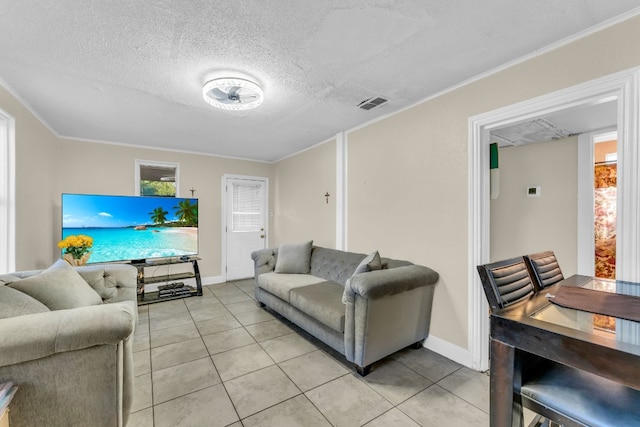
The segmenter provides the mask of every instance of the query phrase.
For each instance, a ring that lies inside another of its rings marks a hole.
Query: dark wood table
[[[587,288],[640,296],[640,283],[600,279],[586,276],[574,275],[514,305],[491,314],[490,425],[494,427],[522,426],[522,408],[513,394],[515,382],[520,379],[520,358],[529,353],[610,379],[640,391],[640,322],[598,316],[582,311],[561,307],[550,303],[546,297],[547,293],[553,294],[561,286],[581,286]],[[609,325],[602,325],[608,320],[615,325],[613,330]]]

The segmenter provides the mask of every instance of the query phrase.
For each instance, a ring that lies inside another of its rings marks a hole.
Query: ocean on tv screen
[[[93,245],[90,249],[89,263],[95,263],[182,256],[198,254],[198,200],[185,198],[64,194],[62,194],[62,238],[80,234],[90,236],[93,240]]]
[[[69,235],[85,234],[93,238],[93,245],[89,262],[94,263],[127,260],[193,255],[198,254],[197,227],[131,227],[127,228],[63,228],[63,238]]]

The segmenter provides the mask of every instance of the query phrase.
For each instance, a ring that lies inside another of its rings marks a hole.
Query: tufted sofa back
[[[310,274],[314,276],[345,285],[347,280],[351,277],[359,264],[367,255],[362,254],[314,246],[312,249],[310,267]],[[255,264],[255,278],[264,273],[272,272],[276,266],[278,252],[277,248],[269,248],[256,251],[251,254]],[[382,265],[383,269],[413,265],[408,261],[382,258]]]
[[[137,269],[132,266],[124,264],[105,264],[102,265],[78,267],[77,271],[83,278],[101,297],[104,303],[110,303],[128,301],[136,301],[137,279]]]
[[[125,264],[104,264],[100,265],[76,267],[76,270],[80,275],[100,296],[104,303],[108,303],[128,301],[136,301],[137,283],[137,269],[131,265]],[[30,270],[28,271],[22,271],[4,275],[0,275],[0,285],[24,278],[32,276],[41,272],[41,270]]]
[[[310,274],[314,276],[319,277],[345,285],[346,281],[351,277],[359,264],[367,255],[319,247],[313,247],[311,255],[311,267]]]

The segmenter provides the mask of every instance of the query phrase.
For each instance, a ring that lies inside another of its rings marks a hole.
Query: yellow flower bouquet
[[[85,235],[71,235],[58,242],[58,247],[63,250],[63,258],[72,265],[81,265],[86,264],[90,254],[89,250],[93,245],[93,238]]]

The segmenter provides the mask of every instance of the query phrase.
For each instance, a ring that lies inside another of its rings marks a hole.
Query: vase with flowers
[[[58,247],[63,250],[63,259],[73,266],[85,265],[89,259],[90,253],[89,249],[93,246],[93,238],[85,235],[71,235],[66,237],[58,243]]]

